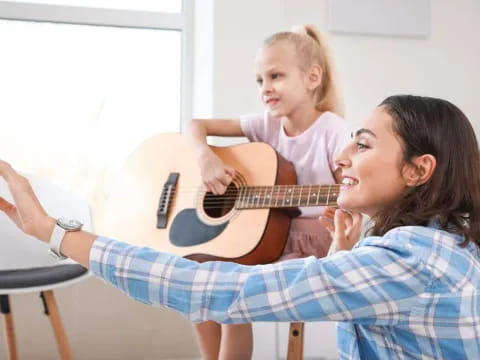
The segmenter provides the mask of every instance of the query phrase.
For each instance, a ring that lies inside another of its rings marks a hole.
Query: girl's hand
[[[351,250],[360,238],[362,226],[362,214],[356,212],[352,213],[336,208],[329,207],[325,210],[324,215],[319,218],[320,222],[330,233],[332,237],[332,243],[328,255],[330,255],[340,250]]]
[[[209,191],[216,195],[224,194],[229,184],[231,183],[235,176],[235,170],[232,168],[226,167],[221,159],[212,151],[208,147],[207,149],[200,154],[199,161],[202,179],[207,191]]]
[[[21,230],[25,233],[33,236],[43,241],[48,242],[54,227],[55,220],[48,215],[38,200],[27,178],[19,174],[6,162],[0,160],[0,175],[6,181],[14,201],[12,204],[0,196],[0,210],[4,212],[17,226]]]

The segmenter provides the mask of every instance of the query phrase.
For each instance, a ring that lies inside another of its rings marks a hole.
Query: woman
[[[339,251],[330,257],[319,259],[312,257],[259,266],[248,266],[219,262],[198,263],[150,249],[135,247],[80,231],[68,232],[63,238],[60,249],[62,253],[91,268],[94,273],[138,300],[153,305],[162,305],[176,310],[195,321],[213,320],[222,323],[242,323],[256,321],[340,321],[338,333],[339,352],[342,359],[393,359],[397,358],[480,359],[480,220],[480,156],[474,132],[467,118],[458,108],[445,100],[413,96],[393,96],[385,100],[363,124],[337,161],[343,172],[343,185],[337,203],[342,209],[368,214],[374,222],[371,234],[360,241],[349,251]],[[6,163],[0,162],[0,171],[11,190],[16,205],[0,200],[0,207],[23,231],[43,241],[49,241],[55,222],[42,208],[27,181]],[[340,249],[356,242],[355,222],[347,212],[336,211],[334,240]]]

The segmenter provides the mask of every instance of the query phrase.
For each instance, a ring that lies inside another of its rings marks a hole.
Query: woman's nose
[[[348,155],[348,150],[349,146],[346,146],[342,151],[337,157],[335,160],[335,164],[339,167],[342,168],[346,168],[351,166],[351,161]]]

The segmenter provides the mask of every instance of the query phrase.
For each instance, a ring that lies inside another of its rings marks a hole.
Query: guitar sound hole
[[[224,194],[220,195],[214,195],[213,193],[209,192],[206,193],[203,201],[203,206],[205,213],[209,216],[213,218],[218,218],[222,217],[231,211],[234,207],[238,192],[237,188],[232,182],[227,188]]]

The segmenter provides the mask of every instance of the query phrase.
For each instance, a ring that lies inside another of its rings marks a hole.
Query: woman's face
[[[337,201],[340,207],[348,210],[361,212],[373,217],[380,211],[389,206],[395,206],[395,202],[407,188],[405,176],[405,165],[403,159],[402,142],[394,132],[392,118],[383,107],[378,107],[373,112],[362,124],[360,128],[353,135],[353,141],[346,147],[338,158],[337,163],[342,169],[342,184],[339,196]]]

